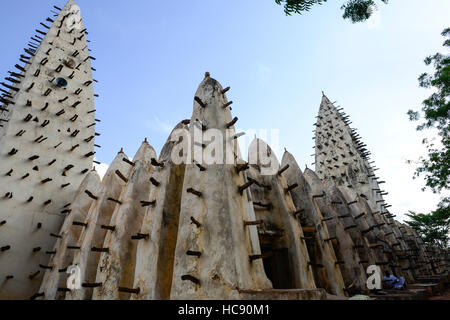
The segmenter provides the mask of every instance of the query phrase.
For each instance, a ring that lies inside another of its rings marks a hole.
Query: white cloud
[[[97,172],[102,180],[107,171],[109,167],[109,165],[105,163],[98,164],[94,163],[94,167]],[[94,161],[98,161],[95,159],[94,157]]]

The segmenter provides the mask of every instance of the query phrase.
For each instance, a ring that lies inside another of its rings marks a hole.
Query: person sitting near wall
[[[393,275],[392,275],[387,271],[385,271],[385,275],[383,279],[383,281],[386,287],[389,289],[401,290],[404,289],[405,282],[405,278],[403,277],[398,278]]]

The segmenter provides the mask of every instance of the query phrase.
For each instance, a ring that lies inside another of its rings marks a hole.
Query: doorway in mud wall
[[[272,282],[274,289],[291,289],[295,288],[292,269],[289,257],[289,253],[287,248],[276,248],[271,245],[266,244],[261,246],[262,253],[263,257],[263,263],[265,271],[267,276]]]

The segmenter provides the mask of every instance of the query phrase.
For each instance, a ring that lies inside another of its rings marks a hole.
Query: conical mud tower
[[[91,69],[91,59],[86,40],[86,34],[78,7],[70,0],[55,18],[48,18],[36,31],[20,59],[1,86],[0,111],[0,219],[2,223],[0,238],[0,299],[28,298],[38,290],[44,273],[52,268],[48,263],[53,253],[52,249],[65,217],[66,207],[73,199],[78,186],[91,169],[94,154],[95,120],[93,81]]]
[[[355,248],[361,258],[361,262],[366,269],[370,265],[376,265],[380,267],[382,271],[386,271],[393,272],[385,262],[389,260],[385,253],[383,243],[378,240],[379,233],[377,228],[374,228],[377,224],[373,222],[372,211],[364,198],[358,196],[354,190],[343,186],[339,188],[344,201],[347,205],[353,218],[360,236],[358,240],[354,240],[355,244]]]
[[[295,159],[290,153],[286,151],[283,156],[282,163],[282,168],[286,169],[284,174],[289,185],[297,184],[299,187],[290,191],[292,198],[297,210],[300,210],[299,217],[303,227],[303,232],[309,235],[307,239],[308,249],[310,253],[311,265],[314,271],[317,286],[324,289],[328,292],[335,295],[342,296],[346,295],[344,282],[339,265],[335,263],[337,260],[332,243],[328,240],[330,237],[327,226],[320,210],[313,198],[313,194],[309,185],[306,181]]]
[[[83,229],[78,244],[72,249],[76,251],[73,261],[73,265],[80,267],[82,288],[77,290],[67,292],[66,299],[72,300],[81,300],[92,299],[93,289],[102,286],[102,283],[96,283],[97,268],[100,260],[101,254],[105,252],[109,252],[109,248],[103,247],[107,233],[111,232],[115,232],[115,226],[110,225],[111,219],[117,207],[124,203],[119,199],[123,191],[129,180],[132,166],[129,164],[130,160],[121,150],[109,167],[107,172],[102,182],[102,186],[97,195],[88,190],[84,191],[95,200],[90,208],[85,221],[78,227]]]
[[[394,221],[394,216],[388,212],[389,207],[382,196],[388,194],[379,186],[384,183],[376,175],[377,168],[372,167],[373,162],[369,157],[371,153],[367,150],[365,143],[361,142],[356,130],[349,127],[350,122],[349,117],[334,106],[324,94],[322,100],[316,126],[316,159],[315,163],[318,176],[328,184],[334,184],[351,188],[361,197],[366,199],[370,207],[374,223],[369,227],[380,230],[378,240],[389,260],[385,261],[397,276],[403,276],[413,282],[411,268],[408,261],[401,258],[407,248],[400,231]]]
[[[279,163],[270,147],[263,140],[255,139],[249,147],[249,156],[250,168],[248,172],[248,180],[253,183],[251,190],[257,220],[261,222],[258,228],[264,256],[266,271],[272,280],[275,289],[312,289],[316,287],[303,231],[297,217],[299,213],[295,207],[289,192],[298,187],[297,183],[289,186],[279,170]],[[270,168],[274,168],[273,172],[264,172]]]
[[[123,190],[119,198],[119,202],[116,206],[109,225],[114,227],[114,232],[107,232],[103,246],[108,251],[101,253],[100,259],[97,270],[96,283],[101,283],[102,285],[94,289],[93,300],[129,300],[131,294],[137,293],[133,286],[136,266],[136,254],[138,242],[149,235],[144,235],[139,232],[148,206],[146,202],[153,189],[153,185],[149,182],[155,172],[155,168],[152,164],[156,158],[156,153],[146,140],[144,141],[131,163],[125,158],[121,159],[131,166],[131,173],[126,186]]]
[[[403,237],[408,245],[408,249],[406,252],[405,257],[411,261],[413,273],[416,278],[426,275],[431,275],[437,271],[433,269],[433,265],[431,262],[432,259],[431,254],[428,250],[423,241],[418,235],[416,231],[410,227],[402,224],[398,224],[398,227],[402,233]]]
[[[45,272],[39,292],[47,300],[55,300],[64,299],[66,293],[67,271],[68,267],[72,265],[75,251],[74,249],[78,244],[82,229],[79,227],[85,222],[89,209],[95,200],[86,193],[96,194],[99,192],[101,185],[100,177],[96,171],[91,171],[82,182],[73,202],[67,209],[68,213],[59,234],[61,238],[57,240],[53,251],[55,252],[49,263],[53,268]]]
[[[136,256],[136,271],[134,281],[134,288],[139,288],[139,294],[132,296],[132,299],[147,300],[166,300],[170,299],[175,250],[177,239],[182,192],[185,170],[185,161],[187,154],[177,154],[181,161],[172,161],[173,154],[184,151],[177,148],[183,143],[183,137],[188,135],[188,128],[185,124],[181,123],[176,126],[162,150],[158,162],[159,166],[155,166],[155,172],[150,181],[153,187],[143,204],[148,207],[141,228],[136,230],[144,237],[139,241]]]
[[[316,172],[320,179],[333,181],[335,184],[353,188],[358,194],[362,194],[367,198],[371,207],[377,211],[384,212],[386,204],[384,202],[383,197],[384,191],[380,189],[379,178],[375,175],[376,169],[372,167],[369,158],[370,152],[366,150],[366,145],[360,141],[360,138],[355,129],[349,127],[350,122],[348,116],[341,112],[328,99],[324,94],[322,100],[316,125],[316,159],[315,164],[316,168]]]
[[[329,196],[333,206],[339,214],[337,218],[339,219],[353,242],[355,250],[360,258],[360,262],[365,270],[375,261],[375,257],[366,238],[364,236],[358,226],[357,220],[364,217],[365,213],[358,209],[357,205],[358,203],[358,199],[347,200],[346,196],[341,191],[336,185],[327,181],[325,185],[327,195]]]
[[[193,159],[188,159],[184,180],[178,236],[175,254],[175,261],[171,295],[171,299],[240,299],[240,290],[255,289],[267,289],[272,287],[265,275],[258,241],[256,221],[251,201],[248,196],[247,189],[250,185],[242,171],[242,162],[235,134],[234,125],[237,119],[233,119],[229,108],[230,104],[225,96],[226,90],[208,74],[200,85],[195,96],[194,110],[190,127],[190,136],[192,140],[192,151]],[[204,140],[200,137],[205,133]]]
[[[305,169],[304,176],[310,186],[313,193],[313,200],[320,210],[324,219],[326,222],[330,237],[327,241],[331,241],[335,250],[336,255],[338,259],[335,263],[340,266],[345,283],[345,289],[348,294],[357,293],[366,291],[366,274],[358,254],[355,250],[355,245],[352,239],[345,229],[345,227],[339,217],[339,213],[335,208],[330,197],[327,193],[321,181],[315,173],[309,169]]]

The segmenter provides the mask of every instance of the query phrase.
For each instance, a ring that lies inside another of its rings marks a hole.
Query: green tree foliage
[[[343,19],[350,19],[353,23],[360,22],[364,21],[370,18],[376,8],[376,4],[375,0],[348,0],[342,5],[341,9],[344,10]],[[284,6],[284,10],[287,16],[293,14],[291,13],[301,14],[306,11],[308,11],[315,5],[321,5],[328,0],[275,0],[276,3]],[[388,3],[388,0],[379,0],[384,3]]]
[[[419,78],[420,87],[428,89],[432,89],[433,93],[423,103],[422,112],[410,110],[408,112],[411,121],[418,121],[422,119],[423,121],[417,128],[418,131],[433,128],[437,129],[439,141],[440,142],[437,146],[433,140],[424,139],[423,142],[427,147],[428,153],[426,157],[421,159],[421,164],[416,170],[414,177],[416,178],[423,174],[425,175],[426,186],[436,193],[449,189],[450,183],[450,62],[450,55],[446,55],[439,53],[425,58],[425,65],[434,67],[434,74],[423,73]],[[447,247],[449,241],[450,197],[447,197],[439,204],[438,209],[429,214],[417,214],[412,212],[406,215],[412,219],[407,224],[416,229],[423,238],[425,242],[443,247]],[[444,47],[450,47],[450,28],[446,28],[441,35],[447,38],[444,43]]]
[[[445,199],[439,206],[438,209],[429,214],[419,214],[411,211],[407,215],[411,220],[405,222],[411,227],[418,231],[419,235],[421,236],[425,243],[443,248],[448,248],[449,241],[450,221],[450,212],[449,199]]]
[[[415,173],[415,177],[425,174],[426,186],[432,189],[436,193],[444,190],[448,190],[450,185],[450,84],[450,55],[446,55],[438,53],[425,59],[425,64],[434,66],[434,74],[423,73],[419,78],[419,82],[421,87],[434,90],[430,97],[423,101],[422,113],[417,111],[409,110],[408,113],[411,121],[419,121],[423,115],[424,122],[417,127],[418,131],[431,128],[437,129],[440,142],[438,145],[428,139],[424,139],[423,143],[427,146],[428,152],[427,157],[421,159],[421,165],[417,169]],[[444,43],[444,47],[450,47],[450,28],[446,28],[442,33],[443,37],[448,37]]]

